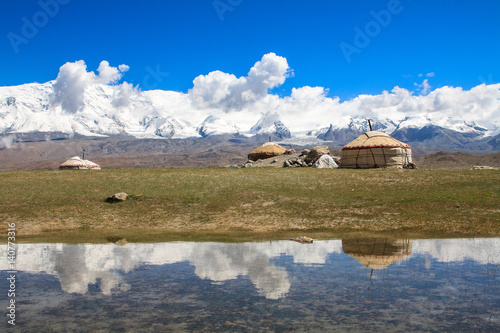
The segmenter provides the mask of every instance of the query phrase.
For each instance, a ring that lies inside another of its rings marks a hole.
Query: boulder
[[[126,193],[122,192],[118,193],[116,193],[110,196],[106,199],[106,201],[112,203],[117,202],[121,202],[126,200],[128,196]]]
[[[324,145],[322,146],[317,146],[311,149],[311,150],[307,155],[306,159],[305,160],[306,163],[313,163],[317,161],[322,155],[330,155],[330,151],[328,146]]]
[[[338,168],[338,165],[337,164],[332,157],[333,156],[327,155],[323,155],[314,163],[313,168],[323,168],[334,169]]]

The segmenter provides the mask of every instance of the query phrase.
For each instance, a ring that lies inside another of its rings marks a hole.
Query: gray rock
[[[116,193],[110,196],[106,199],[106,201],[112,203],[117,202],[121,202],[126,200],[128,196],[126,193],[122,192],[118,193]]]
[[[310,150],[309,149],[305,149],[301,152],[300,156],[307,156],[309,154]]]
[[[325,145],[321,146],[317,146],[311,149],[311,150],[308,154],[305,160],[307,164],[308,163],[313,163],[317,161],[321,156],[326,154],[329,155],[330,153],[329,147]]]

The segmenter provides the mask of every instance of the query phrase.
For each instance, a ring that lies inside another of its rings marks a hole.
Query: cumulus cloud
[[[414,84],[420,91],[421,95],[427,95],[430,91],[431,87],[429,83],[428,84],[428,79],[424,79],[422,83],[420,84],[416,83]]]
[[[115,88],[114,97],[113,95],[112,105],[116,108],[125,107],[129,106],[131,101],[132,97],[138,95],[140,92],[137,87],[135,87],[130,83],[125,82]]]
[[[119,81],[123,75],[123,73],[129,70],[129,66],[121,64],[118,68],[110,66],[108,61],[103,60],[100,64],[97,70],[99,74],[95,79],[95,83],[109,84],[113,84]]]
[[[124,72],[129,69],[127,65],[120,65],[119,68],[109,66],[109,62],[105,61],[101,62],[98,68],[98,76],[93,72],[87,72],[87,67],[83,59],[75,62],[69,62],[61,66],[57,77],[53,85],[53,92],[50,98],[53,106],[61,106],[64,111],[68,113],[75,113],[83,107],[85,90],[89,85],[98,83],[103,84],[113,84],[120,80]]]
[[[211,108],[220,109],[227,112],[237,110],[241,110],[245,107],[265,97],[270,89],[274,88],[284,83],[291,74],[286,58],[278,56],[274,53],[267,53],[250,70],[247,76],[238,78],[234,75],[218,71],[196,77],[193,82],[194,86],[189,91],[189,95],[196,107],[203,108]]]

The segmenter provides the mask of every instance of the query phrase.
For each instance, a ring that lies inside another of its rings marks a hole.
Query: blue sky
[[[62,0],[5,0],[0,3],[0,87],[35,82],[45,82],[56,78],[60,67],[67,62],[84,60],[89,70],[96,71],[101,61],[106,60],[113,66],[125,64],[131,67],[122,78],[144,90],[153,88],[186,92],[193,87],[193,78],[217,70],[243,77],[263,55],[272,52],[286,58],[295,75],[272,92],[284,96],[289,95],[293,87],[320,86],[329,89],[329,96],[338,96],[344,100],[363,94],[378,94],[397,86],[413,90],[426,79],[433,89],[445,86],[458,86],[469,89],[483,82],[500,83],[500,0],[465,1],[461,0],[432,1],[428,0],[341,1],[251,0],[155,0],[130,1]],[[159,80],[151,80],[152,71],[159,73]]]

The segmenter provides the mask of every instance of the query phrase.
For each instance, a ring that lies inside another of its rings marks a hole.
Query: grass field
[[[500,236],[500,172],[496,170],[333,170],[302,168],[247,168],[243,169],[126,169],[91,171],[21,171],[0,173],[0,217],[3,223],[0,242],[6,243],[8,223],[15,223],[17,240],[26,241],[40,240],[61,241],[103,241],[110,236],[124,236],[130,241],[170,239],[227,239],[284,238],[294,235],[311,235],[317,238],[349,234],[389,234],[393,236],[421,236],[444,237],[462,235]],[[117,192],[125,192],[130,195],[143,194],[140,198],[112,204],[105,202],[106,197]]]

